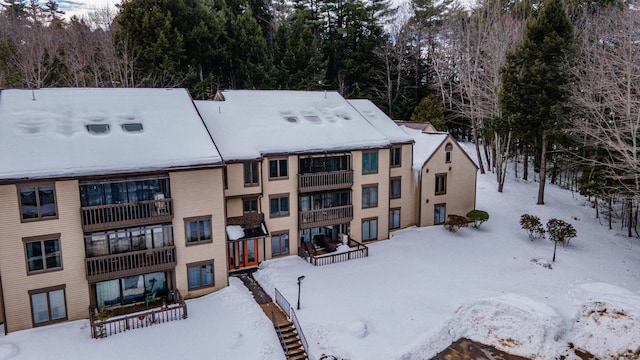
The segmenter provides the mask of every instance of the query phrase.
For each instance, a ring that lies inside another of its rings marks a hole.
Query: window
[[[362,190],[362,208],[376,207],[378,204],[378,188],[377,184],[373,185],[363,185]]]
[[[289,195],[287,194],[285,195],[274,195],[270,197],[270,217],[289,216]]]
[[[372,152],[363,152],[362,156],[362,173],[365,174],[378,173],[378,151]]]
[[[327,192],[308,195],[299,195],[299,209],[302,211],[318,210],[320,209],[351,205],[351,191],[335,191],[331,192]]]
[[[390,209],[389,214],[389,229],[396,229],[400,228],[400,208],[396,208],[394,209]]]
[[[257,198],[245,198],[247,199],[243,199],[243,213],[257,213],[258,211],[258,202]]]
[[[272,244],[272,257],[287,255],[289,254],[289,233],[281,233],[279,234],[272,234],[271,238]]]
[[[155,297],[159,297],[166,296],[168,292],[167,281],[167,276],[165,272],[157,272],[138,275],[95,283],[96,306],[101,307],[106,307],[119,306],[144,302],[147,298],[151,299]]]
[[[60,234],[55,234],[51,235],[24,238],[25,252],[27,267],[27,273],[30,274],[45,272],[62,269],[62,261],[59,237],[60,239]]]
[[[214,287],[213,266],[213,260],[189,264],[187,265],[188,281],[188,286],[189,290],[194,290],[202,288],[210,287]]]
[[[33,325],[38,326],[45,325],[66,320],[67,318],[65,292],[65,285],[60,285],[46,288],[28,291],[30,299]]]
[[[84,236],[86,255],[88,258],[131,251],[136,251],[150,249],[155,249],[173,245],[173,228],[172,224],[167,224],[163,225],[156,225],[100,232],[95,232]]]
[[[110,130],[110,125],[108,124],[88,124],[90,125],[86,125],[87,131],[92,134],[102,135],[103,134],[108,134]]]
[[[169,189],[169,180],[168,176],[153,176],[155,177],[131,179],[118,179],[96,182],[84,182],[80,184],[81,207],[126,203],[132,203],[144,201],[159,200],[163,197],[167,199],[171,197]]]
[[[24,221],[57,218],[56,200],[54,186],[53,184],[45,184],[47,185],[27,186],[18,187],[21,215],[21,219]]]
[[[333,155],[310,157],[301,157],[299,160],[299,173],[301,174],[327,172],[351,170],[350,164],[351,158],[349,154],[337,154]]]
[[[389,197],[392,198],[400,198],[401,196],[401,179],[402,178],[399,177],[395,178],[391,178],[390,181],[390,188]]]
[[[378,222],[377,218],[373,218],[369,219],[363,219],[362,224],[362,240],[364,241],[375,240],[377,239],[377,230]]]
[[[391,149],[391,153],[390,166],[393,167],[400,167],[401,165],[401,159],[402,147],[392,147]]]
[[[439,195],[446,194],[446,189],[447,175],[445,174],[436,174],[435,177],[435,195]]]
[[[451,154],[453,149],[453,145],[451,143],[447,143],[445,147],[445,159],[446,163],[450,163],[451,161]]]
[[[143,127],[142,123],[125,123],[120,126],[122,127],[123,131],[128,132],[134,132],[134,133],[143,131]]]
[[[269,179],[277,179],[288,178],[288,159],[278,159],[276,160],[269,160]]]
[[[244,166],[244,183],[245,187],[250,186],[258,186],[259,184],[258,176],[259,176],[259,162],[247,162],[243,164]]]
[[[434,207],[434,225],[444,224],[445,223],[446,215],[446,204],[435,204]]]
[[[206,217],[194,218],[189,219],[185,219],[186,241],[187,245],[213,241],[212,240],[211,233],[211,217],[210,216]]]

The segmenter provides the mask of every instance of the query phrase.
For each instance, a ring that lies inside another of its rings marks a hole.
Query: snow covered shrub
[[[520,224],[522,228],[527,231],[530,240],[532,241],[537,238],[544,238],[545,231],[540,220],[540,218],[534,215],[527,214],[523,214],[520,219]]]
[[[463,227],[467,227],[469,222],[470,221],[466,218],[462,216],[452,214],[447,216],[447,220],[444,225],[446,229],[452,232],[456,232],[458,230]]]
[[[469,221],[473,222],[473,227],[477,229],[481,227],[481,225],[489,219],[489,215],[486,211],[480,210],[473,210],[469,212],[468,212],[466,216]]]
[[[576,237],[577,233],[574,227],[570,224],[562,220],[553,218],[547,222],[547,232],[549,235],[550,240],[563,243],[563,245],[568,245],[570,239]]]

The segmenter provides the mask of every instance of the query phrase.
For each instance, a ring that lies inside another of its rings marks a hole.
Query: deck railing
[[[275,288],[275,293],[276,301],[278,305],[287,315],[291,319],[293,323],[297,333],[300,339],[305,352],[307,354],[309,353],[308,348],[308,343],[298,319],[293,308],[289,304],[288,300],[281,294],[277,288]],[[274,313],[272,311],[272,317],[274,325],[280,336],[280,329],[277,323]]]
[[[309,352],[308,347],[308,343],[305,336],[294,310],[291,307],[291,318],[294,325],[297,331],[302,344],[306,354],[310,353]]]
[[[344,170],[342,171],[324,172],[316,173],[298,174],[298,188],[300,192],[306,192],[321,191],[351,187],[353,184],[353,170]]]
[[[88,282],[95,282],[140,274],[170,270],[176,267],[176,253],[175,246],[166,246],[166,247],[143,250],[117,254],[95,257],[85,259],[86,267],[86,275]]]
[[[164,198],[166,199],[149,200],[131,203],[124,203],[82,207],[81,213],[83,229],[85,232],[106,230],[117,227],[121,227],[140,226],[163,222],[171,221],[173,219],[172,198]]]
[[[308,262],[315,266],[321,266],[336,263],[345,262],[351,260],[368,257],[368,248],[367,246],[352,239],[349,239],[349,245],[351,249],[347,251],[327,253],[319,255],[313,255],[309,253],[301,247],[298,248],[298,254]]]
[[[285,313],[290,319],[291,317],[291,307],[287,299],[281,294],[277,288],[275,290],[275,295],[276,303]]]
[[[320,209],[316,210],[302,211],[299,212],[299,228],[304,229],[316,227],[320,227],[340,223],[349,223],[353,218],[353,205],[346,205]]]
[[[156,308],[131,314],[119,316],[111,318],[100,319],[100,315],[93,306],[89,308],[91,332],[92,338],[101,338],[136,329],[176,320],[186,319],[188,317],[187,306],[178,290],[173,290],[173,303],[164,307]]]

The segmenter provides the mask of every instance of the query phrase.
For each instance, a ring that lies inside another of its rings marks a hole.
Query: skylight
[[[89,124],[87,125],[86,126],[87,130],[89,133],[99,135],[108,134],[110,130],[110,128],[109,124]]]
[[[141,132],[143,131],[143,127],[142,123],[125,123],[121,125],[124,132]]]

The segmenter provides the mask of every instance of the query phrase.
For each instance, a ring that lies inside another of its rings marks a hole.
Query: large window
[[[372,151],[368,152],[362,152],[362,173],[367,174],[378,173],[378,151]]]
[[[259,163],[254,161],[255,162],[246,162],[243,164],[244,168],[244,187],[251,186],[259,186]]]
[[[289,215],[289,197],[288,193],[283,195],[274,195],[270,196],[270,217],[274,217],[287,216]]]
[[[275,160],[269,160],[269,179],[279,179],[288,178],[288,159],[277,159]]]
[[[170,223],[163,225],[158,225],[101,232],[93,233],[85,236],[85,243],[86,255],[88,258],[93,257],[132,251],[160,248],[173,245],[173,227]]]
[[[53,184],[45,184],[47,185],[27,186],[20,186],[18,190],[20,203],[21,217],[22,221],[57,218],[57,213],[55,192]]]
[[[400,198],[401,196],[401,179],[402,178],[399,177],[395,178],[391,178],[390,181],[390,188],[389,197],[393,199],[394,198]]]
[[[96,305],[99,307],[104,307],[119,306],[137,303],[144,302],[148,295],[155,297],[163,296],[167,294],[167,278],[166,273],[162,272],[152,273],[99,282],[95,284],[96,298]]]
[[[400,167],[401,165],[401,161],[402,147],[392,147],[390,151],[391,158],[390,159],[390,166],[393,167]]]
[[[446,204],[435,204],[434,207],[434,225],[444,224],[446,219]]]
[[[66,320],[67,316],[65,293],[65,285],[60,285],[51,287],[29,291],[33,325],[38,326],[45,325]]]
[[[436,174],[435,177],[435,195],[441,195],[446,194],[446,190],[447,176],[446,174]]]
[[[363,219],[362,222],[362,241],[376,240],[377,238],[378,223],[378,219],[376,218],[372,218],[368,219]]]
[[[350,155],[346,154],[339,155],[316,156],[312,157],[303,157],[299,159],[299,173],[301,174],[325,172],[342,171],[350,170]]]
[[[271,239],[272,243],[272,257],[280,256],[289,254],[289,233],[272,233]]]
[[[374,207],[378,206],[378,188],[377,183],[373,185],[363,185],[362,190],[362,208],[367,208]]]
[[[301,211],[319,210],[319,209],[350,205],[351,205],[351,191],[334,191],[332,192],[326,192],[299,196],[300,208]]]
[[[400,218],[401,220],[400,213],[400,208],[393,208],[395,209],[390,209],[389,214],[389,229],[396,229],[400,228]]]
[[[188,281],[188,286],[189,290],[192,290],[214,286],[213,267],[213,260],[189,264],[187,265]]]
[[[186,237],[187,245],[194,244],[203,243],[212,241],[211,232],[211,216],[205,217],[193,218],[185,219],[185,223]]]
[[[163,177],[145,178],[126,180],[115,180],[99,182],[88,182],[80,184],[81,207],[123,203],[129,203],[152,200],[170,197],[168,177],[164,176]]]
[[[246,198],[242,200],[243,202],[243,212],[244,214],[251,213],[257,213],[258,211],[258,202],[257,198],[253,197],[251,198]]]
[[[23,240],[25,247],[25,251],[28,274],[38,273],[62,269],[62,260],[60,246],[60,234],[54,234],[43,236],[24,238]]]

